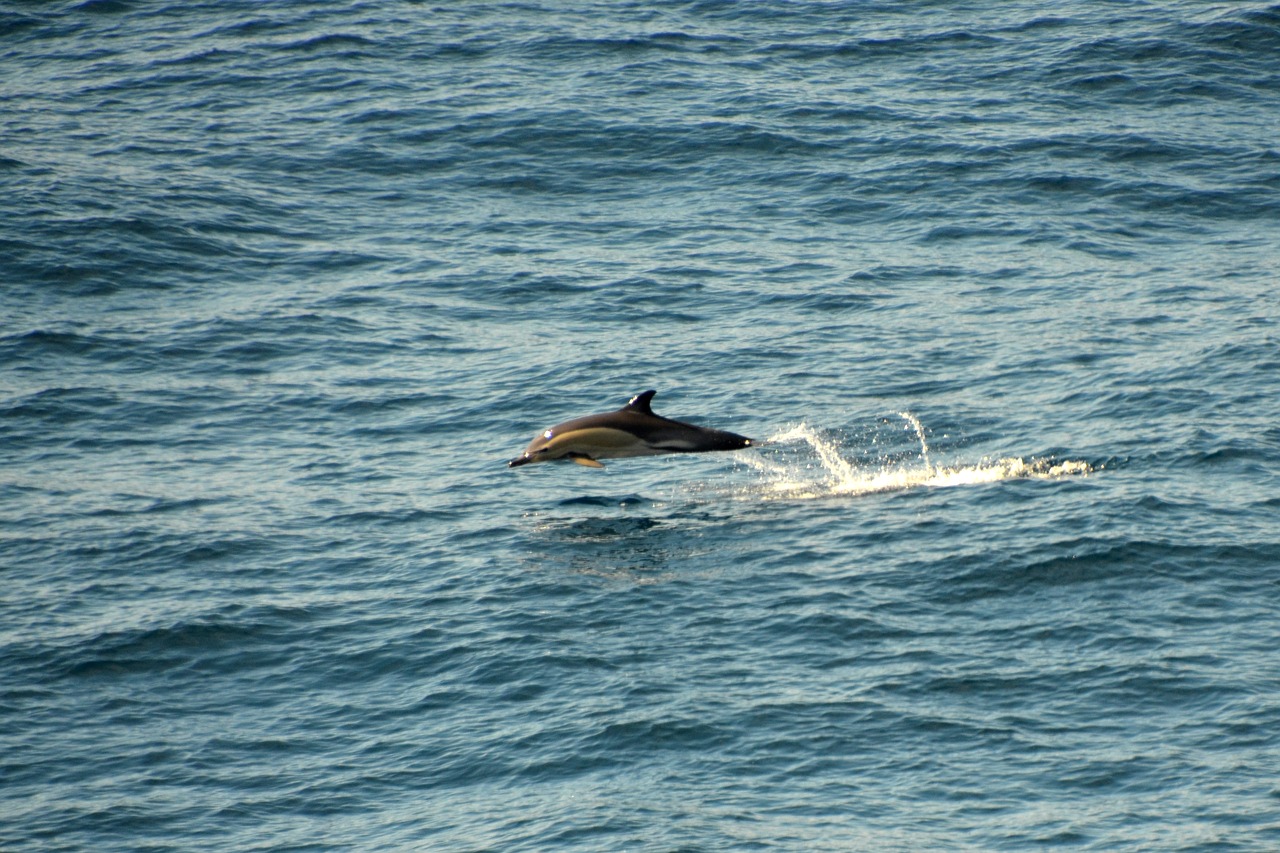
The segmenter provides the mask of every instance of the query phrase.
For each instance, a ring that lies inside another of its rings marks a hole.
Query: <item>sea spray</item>
[[[914,431],[920,443],[920,458],[926,471],[932,470],[932,466],[929,458],[929,449],[923,425],[917,417],[910,413],[906,412],[899,412],[898,415],[903,418]]]
[[[916,416],[903,411],[899,415],[914,432],[920,450],[905,459],[900,455],[883,454],[862,465],[843,456],[838,438],[802,423],[770,437],[764,444],[765,452],[755,455],[743,455],[740,461],[760,474],[759,480],[746,491],[748,495],[769,499],[805,499],[855,496],[922,487],[949,487],[990,483],[1012,479],[1056,479],[1069,476],[1084,476],[1096,470],[1089,463],[1077,460],[1025,459],[1020,457],[984,458],[976,462],[947,466],[933,462],[924,426]]]

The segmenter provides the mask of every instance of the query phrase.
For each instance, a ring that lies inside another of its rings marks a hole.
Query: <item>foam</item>
[[[952,466],[934,464],[923,425],[913,414],[897,413],[915,433],[920,445],[919,452],[907,460],[882,460],[872,465],[858,464],[841,456],[838,442],[804,423],[770,437],[764,444],[765,453],[741,456],[739,461],[761,474],[759,481],[748,490],[754,495],[768,498],[807,499],[856,496],[924,487],[955,487],[991,483],[1013,479],[1036,479],[1047,480],[1092,474],[1096,469],[1085,461],[1009,457],[996,459],[984,458],[975,463]],[[768,452],[769,447],[785,449],[788,445],[796,446],[801,455]]]

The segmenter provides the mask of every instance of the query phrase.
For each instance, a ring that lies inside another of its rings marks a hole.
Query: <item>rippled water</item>
[[[1260,850],[1280,846],[1280,589],[1280,251],[1280,7],[1263,3],[666,3],[276,3],[91,0],[79,3],[7,2],[0,17],[0,773],[2,850],[1021,850]],[[764,444],[738,452],[505,468],[536,432],[571,417],[613,409],[651,387],[659,414],[750,435]]]

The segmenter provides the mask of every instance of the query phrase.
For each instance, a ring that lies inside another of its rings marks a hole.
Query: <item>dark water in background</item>
[[[1280,296],[1280,7],[1263,3],[202,3],[91,1],[0,3],[0,849],[19,850],[1259,850],[1280,848]],[[611,407],[652,386],[658,412],[775,441],[758,452],[505,469],[537,429]]]

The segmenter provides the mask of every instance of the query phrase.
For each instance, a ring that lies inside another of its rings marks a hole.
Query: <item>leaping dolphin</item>
[[[753,440],[731,432],[699,427],[658,416],[651,411],[651,401],[657,391],[648,390],[635,396],[620,410],[570,420],[551,427],[534,438],[522,455],[507,462],[512,468],[528,464],[566,459],[584,466],[603,468],[600,459],[684,453],[737,450],[752,446]]]

